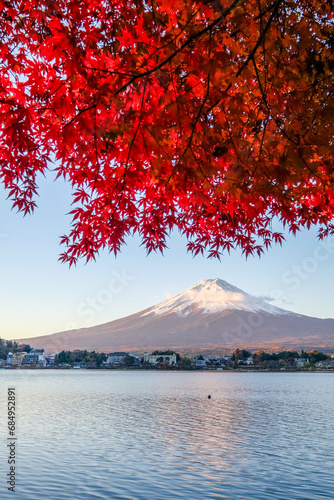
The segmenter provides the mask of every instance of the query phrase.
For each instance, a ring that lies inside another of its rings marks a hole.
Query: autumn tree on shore
[[[247,254],[260,253],[274,242],[282,242],[282,235],[271,228],[275,216],[294,233],[302,226],[318,225],[320,238],[333,233],[334,189],[333,153],[334,115],[333,71],[334,67],[334,26],[332,1],[318,0],[151,0],[0,0],[0,177],[16,208],[26,213],[34,209],[38,177],[51,169],[72,184],[74,197],[73,220],[70,234],[61,239],[67,248],[60,258],[72,264],[80,257],[93,258],[100,249],[106,247],[117,254],[127,234],[138,232],[148,250],[163,250],[168,232],[175,227],[188,238],[188,249],[195,254],[207,250],[209,256],[216,257],[224,251],[239,246]]]

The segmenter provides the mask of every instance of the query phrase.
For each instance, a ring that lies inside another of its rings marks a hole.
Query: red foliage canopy
[[[67,249],[60,259],[72,264],[80,257],[93,258],[100,248],[107,247],[117,253],[127,234],[138,232],[148,250],[163,250],[167,233],[175,226],[188,237],[188,249],[196,254],[207,249],[212,257],[239,245],[246,254],[260,253],[274,241],[281,242],[282,235],[273,231],[271,223],[275,216],[294,233],[302,226],[318,224],[320,237],[334,233],[333,115],[334,25],[332,2],[324,0],[56,0],[0,0],[0,176],[16,207],[25,213],[33,211],[37,176],[47,170],[53,161],[54,171],[72,184],[74,191],[73,225],[70,234],[61,238]]]

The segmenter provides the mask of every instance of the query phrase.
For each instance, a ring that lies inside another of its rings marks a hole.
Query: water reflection
[[[269,374],[122,372],[36,372],[8,372],[0,371],[0,393],[2,404],[0,416],[0,457],[2,470],[6,469],[6,441],[5,408],[7,386],[15,385],[18,395],[18,417],[20,500],[31,500],[39,496],[57,500],[61,489],[61,498],[161,500],[176,498],[195,500],[205,498],[303,499],[332,498],[332,474],[334,458],[327,450],[333,434],[332,414],[334,407],[332,374]],[[8,499],[3,471],[0,481],[1,498]]]

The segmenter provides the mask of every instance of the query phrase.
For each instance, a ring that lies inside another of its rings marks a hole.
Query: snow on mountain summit
[[[250,312],[263,311],[274,315],[287,314],[291,314],[290,312],[279,308],[270,304],[261,298],[255,297],[232,285],[221,279],[209,279],[200,281],[200,282],[183,292],[154,306],[147,311],[144,316],[151,314],[158,315],[173,312],[183,317],[196,311],[200,311],[204,314],[217,313],[227,310],[242,310]]]

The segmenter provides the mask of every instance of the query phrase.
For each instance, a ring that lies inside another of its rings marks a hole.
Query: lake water
[[[51,500],[131,499],[135,500],[206,499],[256,499],[309,500],[334,498],[334,458],[333,447],[334,425],[334,373],[257,373],[120,371],[27,371],[0,370],[0,499],[35,500],[42,497]],[[15,387],[17,395],[16,493],[7,490],[8,456],[7,401],[7,387]]]

